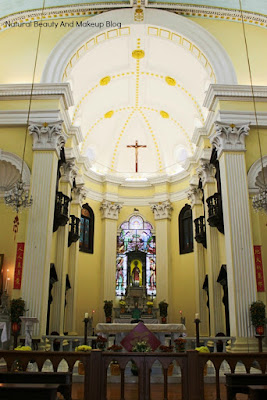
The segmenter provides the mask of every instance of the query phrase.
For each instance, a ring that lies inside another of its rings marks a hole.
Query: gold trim
[[[138,49],[134,50],[132,53],[132,57],[138,60],[144,58],[145,54],[144,50]]]

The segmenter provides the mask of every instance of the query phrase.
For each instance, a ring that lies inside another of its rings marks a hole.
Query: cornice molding
[[[235,101],[252,101],[253,99],[251,87],[250,85],[235,85],[215,84],[211,84],[208,89],[207,93],[204,100],[203,106],[209,109],[209,111],[213,111],[217,108],[218,101],[222,100]],[[254,96],[256,101],[267,101],[267,86],[253,86]]]
[[[26,125],[28,118],[28,110],[0,110],[0,125],[7,126],[22,125]],[[31,110],[30,114],[29,119],[40,123],[47,122],[51,122],[62,119],[60,110]]]
[[[63,98],[64,103],[64,108],[67,109],[74,105],[74,101],[73,97],[69,83],[38,83],[34,84],[33,91],[31,91],[32,84],[28,83],[26,84],[0,84],[0,100],[20,100],[29,99],[32,93],[33,100],[57,98]]]

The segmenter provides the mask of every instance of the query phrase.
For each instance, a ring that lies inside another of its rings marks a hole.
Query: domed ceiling
[[[185,159],[193,154],[195,148],[191,141],[195,127],[203,126],[207,111],[202,107],[205,91],[211,83],[216,82],[212,67],[203,53],[191,41],[175,32],[143,24],[126,26],[119,29],[114,29],[91,38],[87,45],[87,51],[74,66],[68,65],[65,71],[65,81],[70,82],[74,94],[75,106],[72,112],[72,124],[81,127],[84,138],[81,148],[82,155],[89,159],[91,170],[102,175],[111,174],[130,179],[138,179],[160,175],[174,175],[183,170],[182,166]]]

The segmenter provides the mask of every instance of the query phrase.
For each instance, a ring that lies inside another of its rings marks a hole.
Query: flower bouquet
[[[145,341],[138,341],[140,342],[136,342],[134,346],[132,348],[132,352],[148,352],[152,351],[152,350],[149,344]]]
[[[98,335],[96,341],[96,342],[98,349],[103,350],[106,348],[107,339],[104,337],[100,335]]]
[[[29,346],[16,346],[18,347],[14,348],[14,350],[23,351],[32,351],[32,348]]]
[[[173,345],[168,346],[162,345],[160,345],[159,348],[160,351],[163,352],[172,352],[174,347]]]
[[[92,347],[87,345],[79,345],[81,346],[77,346],[75,349],[76,352],[90,352],[92,349]],[[78,374],[81,375],[85,375],[85,371],[84,364],[81,362],[79,362],[78,365]]]
[[[107,350],[115,352],[122,352],[120,351],[124,348],[120,345],[113,344],[113,345],[107,348]]]
[[[180,337],[180,338],[174,340],[175,346],[177,352],[185,352],[186,340]]]

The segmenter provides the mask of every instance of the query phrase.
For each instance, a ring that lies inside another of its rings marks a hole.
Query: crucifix
[[[145,148],[148,146],[144,145],[138,145],[138,141],[136,139],[135,145],[127,145],[128,148],[135,148],[135,172],[138,172],[138,149],[141,148]]]

